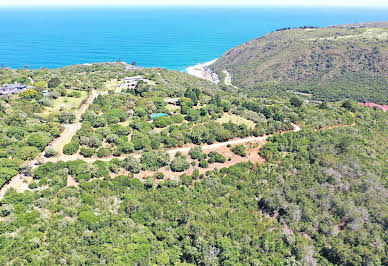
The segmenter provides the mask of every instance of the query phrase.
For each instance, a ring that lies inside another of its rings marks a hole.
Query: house
[[[123,67],[124,70],[128,70],[132,71],[137,70],[141,70],[145,68],[143,67],[132,65],[127,66]]]
[[[4,95],[3,96],[7,95],[18,94],[18,93],[26,91],[28,89],[32,89],[36,88],[32,86],[27,86],[23,84],[6,84],[0,87],[0,95]]]
[[[164,99],[164,102],[168,104],[173,104],[175,105],[179,102],[179,98],[167,98],[169,99]]]
[[[143,80],[143,77],[141,76],[135,76],[131,77],[127,77],[124,79],[124,83],[119,86],[122,88],[133,88],[137,85],[138,81]]]

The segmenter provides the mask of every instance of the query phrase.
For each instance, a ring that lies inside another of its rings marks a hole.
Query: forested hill
[[[364,102],[371,101],[383,104],[388,103],[388,22],[377,22],[334,26],[326,28],[304,27],[289,29],[281,29],[243,44],[228,51],[210,67],[220,75],[224,69],[232,75],[232,83],[238,87],[260,89],[270,81],[285,89],[290,89],[313,94],[314,98],[334,101],[346,98],[350,98]]]

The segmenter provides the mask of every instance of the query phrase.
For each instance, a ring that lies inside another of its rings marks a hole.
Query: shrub
[[[237,155],[242,156],[240,157],[244,157],[246,156],[246,152],[245,147],[244,145],[238,145],[234,146],[232,149],[231,147],[231,151]]]
[[[160,172],[158,172],[155,174],[155,178],[158,179],[163,179],[164,178],[164,174]]]
[[[44,156],[48,158],[56,156],[57,152],[52,148],[50,147],[46,149]]]
[[[190,167],[190,163],[187,161],[185,156],[179,155],[172,161],[172,162],[170,166],[172,171],[175,172],[182,172],[186,170]]]
[[[126,154],[133,153],[135,149],[133,144],[129,142],[125,142],[120,144],[119,144],[118,148],[120,152]]]
[[[99,219],[93,212],[89,211],[82,211],[81,213],[80,211],[79,217],[80,221],[85,224],[89,226],[92,226],[98,223]]]
[[[36,147],[42,151],[43,151],[44,147],[48,144],[50,140],[48,136],[43,133],[32,133],[27,139],[27,144],[30,146],[32,146]]]
[[[208,153],[209,160],[208,158],[208,163],[224,163],[226,160],[226,158],[222,155],[217,152],[213,152],[215,151]]]
[[[71,142],[65,145],[64,145],[63,149],[63,153],[67,155],[72,155],[76,153],[78,151],[79,147],[79,143],[75,141],[71,141]]]
[[[93,148],[85,147],[81,147],[80,152],[80,154],[84,156],[85,157],[90,157],[94,155],[95,151],[95,149]]]
[[[292,97],[290,100],[290,104],[295,107],[299,107],[303,105],[303,100],[302,100],[297,97]]]
[[[170,161],[170,157],[168,153],[165,151],[149,151],[151,152],[147,152],[143,153],[140,160],[143,165],[145,169],[154,170],[156,170],[164,166],[168,165]]]
[[[71,124],[74,123],[75,119],[76,119],[75,115],[71,112],[62,112],[62,113],[58,115],[58,119],[60,123],[67,123]]]
[[[189,152],[189,154],[191,158],[191,159],[196,160],[194,159],[199,159],[203,153],[203,151],[201,147],[200,146],[196,146],[196,147],[191,148]]]
[[[181,115],[179,114],[175,114],[171,116],[171,122],[173,123],[177,123],[175,124],[179,123],[182,123],[184,119],[185,118]]]
[[[141,171],[141,167],[140,163],[138,159],[132,156],[128,156],[128,157],[124,159],[122,164],[123,168],[124,168],[130,172],[136,174],[134,173],[139,173]]]
[[[98,149],[96,155],[97,153],[97,155],[99,158],[106,157],[110,155],[111,155],[111,150],[105,147],[102,147]]]
[[[169,125],[170,123],[170,118],[168,117],[159,117],[154,120],[154,122],[155,126],[159,128],[163,128]]]
[[[39,153],[40,152],[38,148],[37,147],[29,146],[24,146],[26,147],[22,147],[16,154],[16,156],[25,161],[28,161],[34,159]]]
[[[204,168],[208,168],[209,165],[207,161],[203,159],[201,159],[199,163],[199,167]]]

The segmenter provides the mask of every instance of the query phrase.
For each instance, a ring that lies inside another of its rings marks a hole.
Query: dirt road
[[[81,118],[83,114],[88,108],[89,106],[99,94],[96,90],[93,89],[85,103],[80,106],[76,113],[76,121],[74,124],[64,125],[64,130],[59,137],[50,144],[52,148],[58,152],[58,158],[61,158],[63,156],[62,151],[63,147],[81,127]],[[28,188],[28,184],[32,178],[23,176],[22,174],[18,174],[9,181],[9,183],[0,189],[0,200],[2,200],[5,194],[8,189],[13,188],[18,192],[22,192]],[[25,163],[28,166],[33,170],[38,166],[38,162],[45,162],[44,152],[42,152],[37,158],[33,160]]]

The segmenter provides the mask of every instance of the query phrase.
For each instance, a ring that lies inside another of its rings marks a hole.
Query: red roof
[[[388,105],[380,105],[375,103],[369,102],[371,103],[357,103],[360,105],[367,107],[374,108],[374,107],[384,110],[382,111],[387,111],[388,109]]]

